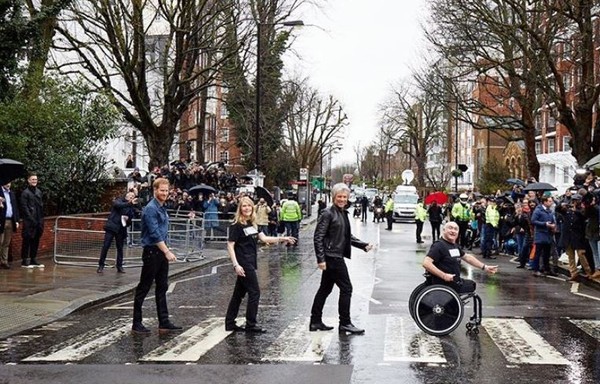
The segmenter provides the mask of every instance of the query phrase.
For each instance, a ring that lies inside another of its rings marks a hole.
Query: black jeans
[[[432,241],[435,241],[439,239],[440,237],[440,228],[441,222],[430,222],[432,230]]]
[[[246,293],[248,293],[248,302],[246,308],[246,326],[251,327],[256,326],[259,301],[260,297],[260,290],[256,270],[251,266],[242,266],[245,272],[245,277],[238,276],[235,285],[233,293],[229,303],[225,319],[225,324],[227,327],[234,326],[236,318],[238,314],[241,303]]]
[[[36,229],[24,230],[22,233],[22,245],[21,254],[22,262],[26,264],[28,257],[31,263],[36,262],[37,254],[39,246],[40,239],[42,235],[42,228],[34,228]]]
[[[416,240],[417,242],[421,242],[422,240],[421,236],[423,228],[423,223],[425,222],[418,220],[415,221],[416,225]]]
[[[351,323],[350,310],[352,291],[353,290],[347,267],[343,258],[326,257],[326,269],[322,272],[322,276],[320,286],[315,296],[311,311],[311,324],[317,324],[322,322],[322,314],[326,299],[333,290],[334,285],[338,286],[340,290],[338,306],[339,318],[340,325],[346,325]]]
[[[101,250],[99,262],[99,266],[104,266],[111,243],[115,238],[116,251],[117,249],[116,266],[121,268],[123,264],[123,248],[127,233],[125,227],[116,234],[110,231],[105,231],[104,241],[103,246]]]
[[[166,298],[166,294],[168,287],[168,278],[169,264],[163,252],[157,246],[144,247],[142,257],[143,265],[141,270],[140,281],[135,290],[133,318],[133,324],[142,324],[142,308],[144,300],[154,281],[155,285],[155,297],[159,326],[165,325],[169,323],[169,317]]]
[[[393,211],[389,211],[391,212],[386,212],[387,228],[388,230],[392,230],[393,218]]]

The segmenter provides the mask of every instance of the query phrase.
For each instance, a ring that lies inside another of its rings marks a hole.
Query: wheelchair
[[[478,334],[482,318],[482,303],[481,299],[476,292],[459,293],[450,286],[438,284],[432,284],[430,275],[425,273],[426,281],[417,286],[411,294],[408,302],[410,315],[421,330],[430,335],[437,336],[444,336],[449,334],[455,330],[461,323],[464,315],[464,307],[472,298],[473,302],[473,313],[466,325],[467,333],[472,334]],[[458,275],[455,279],[455,283],[462,284],[462,280]]]

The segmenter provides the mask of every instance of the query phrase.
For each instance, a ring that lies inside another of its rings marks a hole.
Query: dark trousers
[[[286,236],[291,236],[297,239],[299,239],[299,221],[285,221],[284,223],[286,230]]]
[[[550,272],[550,265],[549,263],[552,244],[550,243],[536,243],[535,246],[536,247],[534,259],[532,264],[532,268],[534,271],[545,272]]]
[[[492,252],[493,242],[494,238],[496,234],[496,229],[490,224],[485,223],[485,225],[484,238],[480,241],[482,241],[482,248],[481,246],[482,253],[484,258],[490,257]]]
[[[233,326],[235,325],[235,320],[238,314],[243,297],[248,293],[248,302],[246,308],[246,327],[252,327],[257,325],[257,317],[260,295],[260,290],[256,270],[251,266],[243,266],[245,273],[245,277],[238,276],[235,285],[233,293],[229,303],[225,319],[225,323],[226,327]]]
[[[462,294],[474,292],[476,289],[476,282],[472,280],[468,279],[462,279],[458,282],[447,282],[443,280],[433,276],[429,284],[437,284],[446,285],[454,289],[458,294]]]
[[[125,239],[127,235],[125,228],[124,229],[115,234],[115,233],[109,231],[105,231],[104,241],[103,246],[101,250],[99,262],[99,266],[104,266],[107,257],[108,251],[114,238],[117,252],[116,263],[116,267],[122,267],[123,263],[123,248]]]
[[[36,228],[22,231],[22,243],[21,254],[22,262],[26,263],[28,258],[32,262],[36,262],[37,254],[39,246],[40,239],[42,235],[42,228]]]
[[[346,325],[351,323],[350,310],[352,291],[352,286],[348,272],[347,267],[343,258],[336,258],[326,257],[326,268],[322,273],[321,283],[314,299],[311,311],[311,324],[322,323],[322,314],[326,299],[333,290],[334,285],[337,285],[340,290],[338,306],[339,318],[340,325]]]
[[[392,228],[393,220],[393,213],[391,210],[390,212],[386,212],[387,228],[389,230],[393,229]]]
[[[439,239],[440,237],[440,227],[441,223],[439,222],[430,222],[432,231],[432,241],[435,241]]]
[[[168,278],[169,264],[163,252],[157,246],[150,246],[144,247],[142,257],[143,265],[141,270],[140,281],[135,290],[134,299],[133,323],[138,324],[142,323],[142,308],[144,300],[154,281],[155,285],[155,297],[158,320],[159,320],[159,326],[169,324],[169,317],[166,298],[166,294],[168,287]]]
[[[422,241],[421,236],[423,228],[423,221],[417,220],[416,221],[416,241],[420,243]]]
[[[458,240],[460,245],[464,248],[468,247],[467,234],[467,230],[469,222],[464,220],[457,220],[456,222],[459,228],[459,235]]]
[[[367,217],[368,207],[364,207],[362,208],[361,217],[361,221],[365,221],[365,222],[367,221]]]

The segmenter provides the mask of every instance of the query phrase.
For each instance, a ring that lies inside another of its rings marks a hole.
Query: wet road
[[[258,335],[224,332],[223,317],[236,278],[229,264],[200,270],[171,282],[168,298],[173,321],[185,327],[182,334],[136,336],[130,335],[131,297],[124,297],[114,302],[75,313],[45,327],[28,331],[0,342],[0,361],[5,365],[3,369],[31,375],[27,382],[37,382],[32,378],[58,377],[62,374],[91,382],[108,382],[113,375],[123,382],[193,382],[230,383],[326,382],[331,383],[547,383],[600,383],[600,291],[556,278],[535,278],[526,271],[517,269],[507,256],[496,260],[501,272],[495,276],[485,276],[480,271],[466,268],[464,274],[476,281],[484,304],[484,321],[478,335],[466,335],[464,324],[448,336],[438,338],[425,335],[414,324],[408,313],[407,300],[413,288],[423,280],[421,262],[430,243],[414,243],[414,224],[395,224],[392,232],[384,231],[385,225],[353,220],[353,235],[378,245],[371,254],[356,250],[348,264],[354,287],[352,311],[354,324],[367,330],[364,336],[344,336],[334,332],[307,332],[310,307],[320,279],[312,250],[309,228],[301,234],[300,245],[294,249],[281,246],[262,247],[259,256],[259,278],[262,293],[259,320],[269,333]],[[337,326],[337,292],[336,288],[325,306],[325,323]],[[154,302],[150,297],[143,306],[147,326],[156,329]],[[472,310],[470,303],[465,309],[467,319]],[[111,373],[99,375],[99,366]],[[237,323],[244,323],[242,311]]]

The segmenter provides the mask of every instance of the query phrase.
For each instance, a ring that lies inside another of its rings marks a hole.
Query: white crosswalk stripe
[[[598,341],[600,341],[600,320],[570,320],[571,324],[572,323],[589,335],[594,338]]]
[[[569,360],[547,341],[525,319],[503,318],[483,318],[480,337],[487,333],[493,342],[509,364],[528,365],[570,365]],[[445,364],[452,360],[444,351],[443,339],[426,334],[417,328],[413,320],[407,316],[385,315],[381,320],[385,320],[385,331],[382,335],[382,342],[375,340],[374,345],[380,345],[383,352],[380,356],[376,350],[368,352],[374,359],[387,363],[399,362],[435,364]],[[269,346],[260,357],[262,361],[299,361],[319,363],[326,360],[328,351],[337,354],[336,349],[330,345],[338,337],[336,331],[322,332],[310,332],[308,328],[309,317],[301,317],[292,321]],[[140,358],[136,357],[134,361],[147,362],[196,362],[209,351],[223,341],[231,332],[225,331],[223,317],[213,317],[205,320],[166,341],[162,341],[158,347]],[[23,359],[22,362],[77,362],[102,351],[130,334],[131,321],[129,317],[115,319],[106,325],[83,333]],[[596,340],[600,341],[600,320],[572,320],[568,321]],[[34,339],[40,340],[41,335],[27,335],[18,340],[14,337],[0,344],[0,352],[9,350]],[[156,319],[144,319],[148,326],[156,325]],[[337,319],[324,319],[325,324],[335,324]],[[54,327],[51,326],[40,330],[47,332]]]
[[[390,316],[386,318],[386,334],[384,348],[384,361],[389,362],[403,362],[443,363],[447,362],[444,356],[444,352],[439,338],[428,335],[420,331],[413,321],[409,318],[397,316]]]
[[[333,338],[334,332],[309,332],[309,317],[297,319],[290,324],[267,350],[262,360],[265,361],[304,361],[321,362]],[[336,319],[324,319],[324,324],[334,324]]]
[[[224,330],[224,318],[210,318],[184,332],[165,344],[159,347],[140,359],[142,361],[184,361],[189,362],[196,361],[207,352],[228,336],[232,332]]]
[[[523,319],[508,319],[484,318],[482,324],[489,335],[505,357],[508,362],[515,364],[539,364],[568,365],[569,361],[562,356],[558,351],[547,342]]]
[[[28,362],[41,361],[79,361],[99,351],[116,342],[131,331],[131,318],[121,318],[112,322],[106,326],[96,328],[60,343],[44,351],[35,354],[22,360]]]

